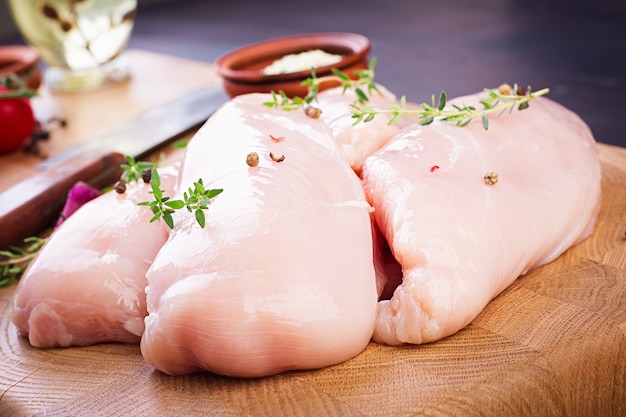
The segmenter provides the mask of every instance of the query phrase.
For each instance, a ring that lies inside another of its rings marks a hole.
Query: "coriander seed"
[[[322,114],[322,110],[320,108],[312,106],[309,105],[304,108],[304,111],[306,115],[307,116],[314,119],[318,119],[321,115]]]
[[[501,94],[506,96],[511,95],[513,94],[513,90],[511,86],[507,83],[502,83],[498,88],[498,92]]]
[[[490,185],[495,185],[498,181],[498,174],[497,172],[489,171],[491,172],[487,172],[484,176],[484,180],[485,184]]]
[[[259,157],[257,152],[251,152],[247,155],[246,160],[246,162],[248,166],[253,167],[257,166],[259,162]]]

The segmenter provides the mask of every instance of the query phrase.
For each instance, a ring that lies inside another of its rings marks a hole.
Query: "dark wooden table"
[[[271,37],[319,31],[346,31],[362,33],[372,40],[372,55],[378,57],[377,80],[399,95],[405,95],[413,101],[430,100],[431,94],[446,90],[449,96],[462,95],[505,82],[530,85],[536,89],[551,87],[550,97],[579,113],[591,127],[598,141],[626,147],[626,134],[623,125],[626,112],[626,0],[440,0],[318,0],[310,2],[287,0],[246,0],[212,1],[200,0],[169,2],[141,10],[130,46],[210,62],[231,49]]]
[[[626,0],[353,0],[318,0],[310,2],[287,0],[232,0],[224,1],[188,0],[145,2],[140,1],[137,23],[130,42],[130,47],[212,63],[220,55],[236,47],[273,37],[320,31],[346,31],[362,33],[372,40],[372,55],[378,57],[377,79],[398,95],[406,95],[412,101],[429,101],[431,94],[446,90],[449,96],[462,95],[505,82],[529,85],[536,89],[551,87],[550,97],[579,113],[591,127],[598,141],[626,147],[626,136],[623,126],[626,109]],[[20,42],[19,36],[0,40],[1,44]]]

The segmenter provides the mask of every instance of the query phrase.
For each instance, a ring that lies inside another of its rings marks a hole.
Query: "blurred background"
[[[430,95],[445,90],[450,97],[472,93],[486,87],[495,87],[503,82],[531,85],[534,90],[551,87],[550,97],[579,114],[590,126],[598,141],[626,148],[626,0],[321,0],[310,2],[286,0],[139,0],[139,9],[129,48],[147,50],[210,63],[229,50],[268,38],[309,32],[336,31],[356,32],[368,36],[372,43],[371,56],[378,57],[377,80],[399,96],[404,95],[411,101],[430,101]],[[15,28],[5,2],[0,1],[0,44],[23,44]]]

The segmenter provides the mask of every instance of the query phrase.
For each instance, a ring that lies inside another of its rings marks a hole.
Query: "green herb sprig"
[[[185,208],[190,212],[194,213],[196,221],[203,229],[206,222],[205,212],[210,207],[211,199],[222,193],[224,189],[205,189],[201,178],[189,188],[188,191],[183,193],[183,200],[171,200],[170,197],[164,195],[164,190],[160,189],[161,182],[157,170],[153,168],[151,174],[151,178],[150,182],[151,188],[150,192],[153,196],[155,200],[138,203],[139,206],[149,206],[154,215],[150,220],[152,223],[161,217],[170,229],[174,229],[173,213],[177,210]]]
[[[21,277],[28,266],[39,250],[48,239],[33,236],[22,240],[27,245],[24,249],[17,247],[10,247],[6,250],[0,251],[0,287],[6,287],[10,285]]]
[[[489,114],[507,111],[511,112],[516,109],[523,110],[529,107],[529,103],[532,99],[549,93],[548,87],[533,93],[530,85],[526,89],[518,87],[516,83],[513,88],[505,84],[496,89],[483,89],[489,95],[480,101],[482,108],[466,105],[461,106],[454,104],[451,109],[446,109],[446,91],[441,92],[437,101],[433,94],[430,104],[424,102],[417,108],[407,108],[405,95],[401,99],[399,104],[392,104],[386,109],[376,109],[371,106],[360,107],[356,105],[352,106],[353,110],[352,116],[355,120],[353,124],[372,121],[376,115],[383,113],[392,115],[389,124],[397,123],[404,115],[419,115],[418,125],[429,125],[437,119],[441,121],[453,123],[461,127],[468,125],[473,119],[480,118],[484,129],[487,130],[489,126]]]
[[[37,91],[28,87],[25,78],[15,74],[11,74],[6,76],[0,77],[0,86],[4,87],[7,91],[0,91],[0,98],[4,99],[9,98],[28,98],[38,95]]]
[[[263,103],[263,105],[271,108],[291,111],[305,107],[317,99],[321,84],[329,82],[339,82],[343,93],[349,90],[355,91],[356,101],[360,104],[366,104],[369,100],[369,96],[374,92],[381,93],[374,81],[377,60],[374,56],[370,61],[367,69],[360,69],[354,71],[355,78],[351,78],[348,74],[338,69],[332,69],[332,74],[324,77],[317,77],[314,69],[311,69],[311,76],[305,80],[300,84],[307,87],[308,92],[305,97],[297,97],[290,98],[281,90],[277,92],[272,91],[272,100]]]
[[[131,155],[125,155],[126,163],[120,164],[123,171],[121,175],[120,180],[128,183],[141,180],[143,176],[143,172],[147,169],[151,170],[155,168],[155,164],[153,162],[143,161],[136,161]]]
[[[175,149],[184,149],[188,147],[189,141],[190,140],[182,139],[173,143],[172,146]]]

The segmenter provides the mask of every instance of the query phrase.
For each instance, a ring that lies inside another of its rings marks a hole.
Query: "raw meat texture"
[[[147,281],[145,274],[162,244],[166,241],[168,232],[163,223],[149,223],[153,213],[146,207],[137,206],[138,202],[152,200],[149,184],[129,183],[124,194],[109,192],[85,204],[56,229],[24,274],[16,289],[13,302],[13,321],[22,335],[28,336],[31,346],[44,348],[55,347],[82,346],[105,342],[139,343],[144,327],[144,318],[147,314],[145,292]],[[173,195],[177,171],[165,169],[161,171],[162,189]]]
[[[340,156],[325,125],[298,112],[268,109],[261,104],[271,96],[262,94],[238,96],[220,109],[199,131],[189,143],[181,175],[181,190],[185,190],[201,177],[206,188],[224,188],[208,208],[205,228],[200,228],[189,213],[176,213],[174,229],[148,272],[148,315],[141,347],[145,360],[167,375],[203,371],[239,377],[261,377],[289,370],[319,368],[339,363],[359,354],[370,341],[374,329],[377,300],[370,222],[370,211],[359,179]],[[246,155],[253,151],[258,153],[260,163],[254,167],[246,166]],[[276,156],[285,155],[283,162],[272,161],[270,151]]]
[[[407,128],[364,163],[363,180],[368,199],[375,209],[375,219],[402,268],[402,283],[395,291],[391,299],[380,301],[374,338],[376,342],[391,345],[432,342],[457,332],[471,322],[488,303],[519,276],[534,268],[551,261],[592,232],[600,203],[600,165],[594,138],[585,123],[573,113],[549,99],[537,97],[526,110],[490,116],[489,130],[484,130],[479,119],[464,128],[437,122],[429,126]],[[497,172],[500,180],[494,185],[487,185],[482,178],[489,171]],[[455,99],[450,103],[478,105],[476,95]]]
[[[369,122],[355,125],[352,116],[352,104],[357,103],[357,96],[351,89],[343,92],[341,87],[324,90],[319,93],[317,99],[313,104],[322,110],[321,119],[330,127],[332,134],[339,149],[344,158],[356,172],[360,172],[363,160],[388,142],[407,122],[408,118],[396,124],[389,125],[390,116],[383,113]],[[374,91],[368,94],[369,100],[366,105],[381,109],[386,109],[392,104],[399,104],[395,95],[382,86],[376,85],[381,94]]]
[[[384,236],[376,224],[373,214],[372,216],[373,249],[374,263],[376,274],[377,292],[380,300],[389,299],[393,295],[393,291],[402,283],[402,273],[401,266],[394,257],[388,244]]]

